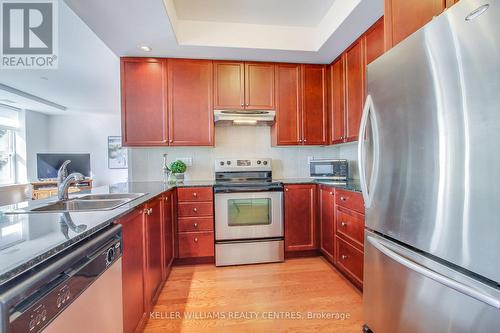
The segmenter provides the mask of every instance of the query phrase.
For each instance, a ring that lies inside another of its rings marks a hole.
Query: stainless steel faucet
[[[58,187],[58,200],[68,200],[68,191],[69,187],[73,181],[80,181],[84,179],[84,176],[80,173],[76,172],[71,174],[67,176],[67,166],[72,160],[66,160],[61,166],[58,171],[57,177]]]

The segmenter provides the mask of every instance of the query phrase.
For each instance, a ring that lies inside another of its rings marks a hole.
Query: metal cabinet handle
[[[193,212],[198,212],[198,210],[195,206],[195,208],[193,208]]]
[[[341,226],[344,227],[348,226],[347,225],[347,223],[345,222],[341,222]]]
[[[330,195],[333,195],[333,192],[329,192]]]
[[[194,242],[198,243],[196,242],[198,242],[198,238],[196,237],[194,238]]]
[[[149,216],[150,215],[152,214],[153,210],[152,208],[149,208],[145,210],[145,214]]]
[[[198,223],[194,223],[193,225],[196,229],[198,227]]]
[[[342,255],[341,258],[343,260],[345,260],[349,257],[346,255]]]
[[[342,197],[340,198],[342,201],[346,201],[348,199],[346,197]]]
[[[303,142],[307,142],[307,140],[305,139],[303,139]]]
[[[197,197],[197,193],[195,192],[193,192],[192,196],[195,197]]]
[[[169,197],[165,197],[165,201],[168,201],[169,199]]]
[[[285,188],[285,191],[288,192],[290,190],[287,188]]]
[[[243,108],[244,104],[244,103],[242,103],[241,105]]]

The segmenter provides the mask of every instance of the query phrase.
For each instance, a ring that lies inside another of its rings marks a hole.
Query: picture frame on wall
[[[108,136],[108,169],[128,169],[128,153],[126,148],[122,147],[122,140],[121,136]]]

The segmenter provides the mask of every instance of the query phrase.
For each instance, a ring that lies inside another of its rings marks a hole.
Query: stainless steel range
[[[283,196],[283,183],[272,181],[272,174],[271,159],[261,158],[263,159],[217,159],[215,167],[216,184],[214,188],[215,194],[215,238],[216,266],[273,262],[279,262],[284,260]]]

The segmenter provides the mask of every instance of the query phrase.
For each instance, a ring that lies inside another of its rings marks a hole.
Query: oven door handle
[[[270,188],[268,187],[254,187],[250,188],[232,187],[225,187],[223,188],[215,188],[214,191],[216,193],[235,193],[266,192],[283,192],[283,187]]]

